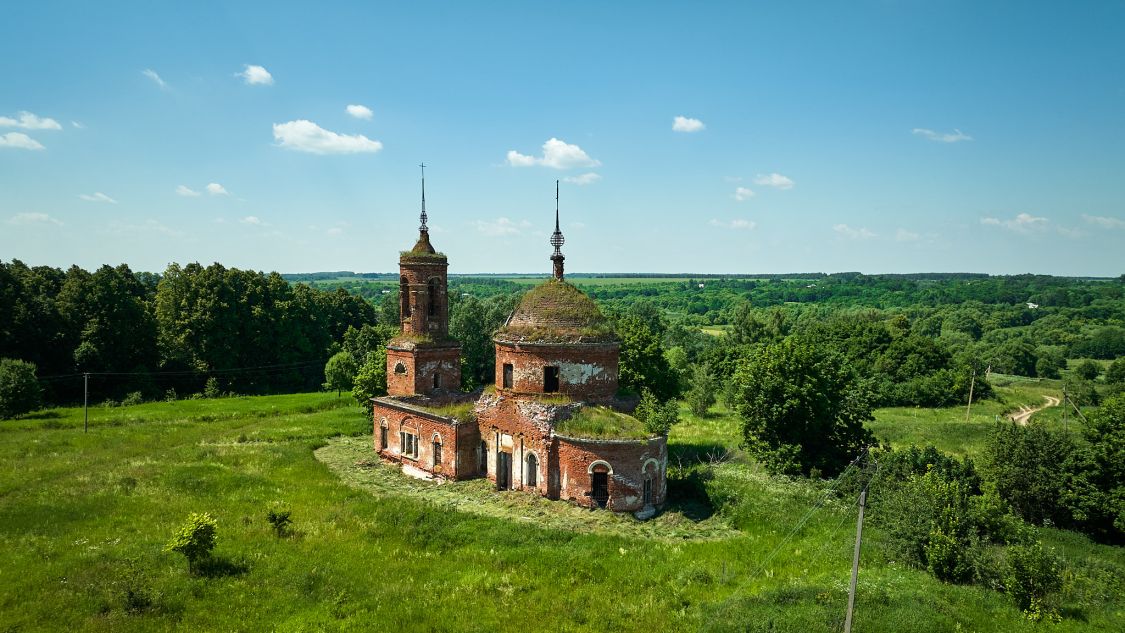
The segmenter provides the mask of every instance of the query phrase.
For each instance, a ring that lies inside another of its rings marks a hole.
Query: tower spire
[[[559,181],[556,179],[556,220],[555,229],[550,239],[550,243],[554,248],[554,252],[550,259],[553,261],[553,277],[558,280],[563,280],[563,265],[565,257],[561,252],[561,246],[566,242],[560,229],[559,220]]]
[[[425,166],[423,161],[420,165],[421,169],[421,178],[422,192],[421,205],[420,226],[419,228],[420,232],[428,232],[427,221],[427,217],[425,197],[425,183],[424,170]]]

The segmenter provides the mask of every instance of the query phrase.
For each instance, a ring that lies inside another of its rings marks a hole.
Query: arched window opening
[[[609,468],[603,464],[598,463],[592,466],[591,479],[591,486],[592,484],[591,496],[596,506],[600,508],[605,508],[609,500]]]
[[[403,319],[411,317],[409,284],[406,277],[402,276],[400,279],[400,311]]]
[[[442,461],[442,444],[439,436],[435,435],[432,444],[432,466],[436,467],[441,465]]]
[[[389,444],[388,431],[388,426],[387,419],[384,417],[381,422],[380,433],[380,450],[386,450]]]
[[[427,313],[429,317],[433,317],[437,315],[438,311],[439,295],[439,281],[435,278],[433,278],[428,281],[427,288]]]
[[[646,477],[643,482],[643,505],[648,506],[652,504],[652,480],[650,477]]]
[[[407,373],[407,368],[403,362],[400,361],[396,363],[394,369],[394,373],[402,375]]]
[[[537,457],[533,454],[529,454],[526,459],[526,465],[525,484],[529,487],[537,487],[537,476],[538,462]]]

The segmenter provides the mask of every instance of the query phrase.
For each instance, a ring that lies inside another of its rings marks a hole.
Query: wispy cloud
[[[85,129],[85,125],[77,121],[72,120],[71,125],[76,129]]]
[[[162,89],[166,89],[167,85],[165,81],[160,77],[158,73],[151,69],[146,69],[142,71],[142,74],[150,79],[158,85]]]
[[[100,202],[104,203],[117,204],[116,200],[101,192],[96,192],[92,194],[78,194],[80,199],[92,202]]]
[[[382,143],[362,135],[343,135],[324,129],[309,120],[296,120],[273,126],[273,134],[280,147],[321,155],[332,154],[372,153],[380,151],[383,147]]]
[[[532,226],[530,222],[524,220],[517,223],[506,217],[499,217],[494,220],[477,220],[475,223],[477,231],[487,236],[496,237],[520,234],[524,230]]]
[[[596,167],[600,165],[600,161],[594,159],[578,146],[552,137],[542,145],[543,153],[541,157],[521,154],[513,149],[507,153],[507,161],[509,165],[520,167],[539,165],[556,169],[568,169],[586,167]]]
[[[923,128],[913,128],[912,133],[932,141],[944,143],[954,143],[964,141],[971,141],[975,139],[956,128],[952,133],[942,133]]]
[[[0,147],[8,147],[20,149],[35,150],[42,150],[46,148],[43,145],[34,139],[22,133],[15,132],[11,132],[6,134],[0,135]]]
[[[744,187],[737,187],[734,192],[733,196],[736,201],[744,201],[749,199],[755,196],[755,192],[748,188]]]
[[[699,119],[680,116],[674,116],[672,130],[676,132],[691,133],[701,131],[705,129],[705,124]]]
[[[1044,230],[1047,226],[1049,222],[1048,218],[1033,216],[1027,213],[1021,213],[1010,219],[1001,219],[993,217],[985,217],[980,220],[982,225],[999,227],[1019,233],[1029,233]]]
[[[873,232],[865,227],[854,228],[846,224],[837,224],[833,226],[833,230],[842,236],[849,239],[862,240],[870,239],[878,236]]]
[[[710,219],[709,225],[728,229],[741,230],[751,230],[757,227],[756,222],[743,219],[735,219],[728,221],[723,221],[716,219]]]
[[[898,228],[895,235],[895,240],[899,242],[912,242],[917,241],[921,238],[919,234],[903,228]]]
[[[598,182],[602,178],[599,174],[592,172],[587,173],[576,176],[570,176],[563,179],[566,182],[582,186],[589,185]]]
[[[263,67],[259,65],[252,65],[246,64],[241,72],[234,75],[242,78],[247,85],[272,85],[274,82],[272,75]]]
[[[30,112],[22,111],[17,114],[18,118],[4,117],[0,115],[0,127],[13,127],[31,130],[61,130],[62,126],[55,120],[50,118],[42,118]]]
[[[358,119],[367,120],[371,120],[373,117],[373,111],[369,108],[363,105],[356,104],[346,105],[346,112],[351,116]]]
[[[200,196],[200,192],[194,190],[186,186],[181,184],[175,188],[175,193],[181,196],[188,197],[196,197]]]
[[[150,219],[138,224],[125,223],[116,221],[109,224],[103,231],[107,233],[122,235],[146,235],[155,233],[172,237],[181,237],[185,234],[183,232],[172,228],[154,219]]]
[[[229,195],[229,193],[221,184],[215,183],[209,183],[205,188],[208,193],[212,195]]]
[[[792,189],[795,185],[795,182],[789,178],[778,173],[772,173],[768,174],[759,174],[754,178],[753,183],[757,185],[766,186],[784,190]]]
[[[247,216],[238,221],[241,223],[247,225],[260,226],[267,226],[269,225],[259,218],[259,217],[251,215],[252,216]]]
[[[14,225],[40,225],[45,224],[62,225],[62,222],[44,213],[38,213],[32,212],[30,213],[20,213],[10,218],[6,223]]]
[[[1125,229],[1125,221],[1114,217],[1102,216],[1094,216],[1086,214],[1082,214],[1083,221],[1101,228],[1112,229]]]

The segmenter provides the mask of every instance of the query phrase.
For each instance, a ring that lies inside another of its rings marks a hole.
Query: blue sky
[[[1125,271],[1125,2],[885,2],[761,3],[301,3],[18,3],[7,7],[0,47],[0,259],[58,266],[126,263],[139,270],[161,271],[170,262],[199,262],[286,272],[325,270],[389,271],[416,236],[419,201],[418,163],[425,160],[433,243],[450,256],[451,272],[549,272],[555,178],[559,179],[569,272],[896,272],[957,271],[1115,276]]]

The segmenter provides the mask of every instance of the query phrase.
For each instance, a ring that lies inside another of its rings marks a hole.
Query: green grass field
[[[768,477],[738,451],[738,421],[726,410],[700,419],[687,414],[669,437],[673,466],[714,460],[715,481],[734,500],[722,514],[677,484],[668,511],[649,524],[512,493],[496,494],[480,481],[439,484],[414,481],[373,460],[367,419],[348,401],[328,393],[148,404],[91,411],[89,432],[84,434],[81,409],[59,409],[0,424],[0,631],[262,630],[551,631],[625,630],[836,631],[842,627],[855,517],[853,504],[825,495],[824,484]],[[856,631],[1036,631],[1045,627],[1028,623],[1004,595],[984,588],[942,584],[923,571],[905,568],[884,556],[878,529],[867,528],[855,624]],[[1045,529],[1044,538],[1068,560],[1064,621],[1047,628],[1060,631],[1121,631],[1125,623],[1119,592],[1125,573],[1125,554],[1071,533]],[[183,558],[161,548],[188,513],[205,511],[219,520],[217,560],[207,576],[189,576]],[[956,412],[915,420],[897,410],[882,410],[875,432],[914,441],[945,438]],[[264,515],[279,503],[292,509],[293,534],[275,538]],[[973,453],[986,423],[943,441]]]

